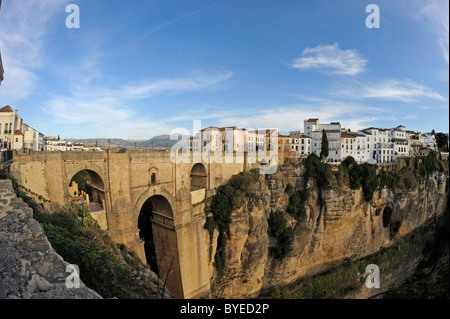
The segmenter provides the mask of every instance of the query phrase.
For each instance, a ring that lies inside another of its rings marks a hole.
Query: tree
[[[448,136],[445,134],[441,132],[437,133],[436,132],[435,139],[436,137],[436,142],[439,150],[442,151],[447,152],[448,150]]]
[[[327,136],[325,129],[323,129],[322,132],[322,136],[321,149],[320,156],[321,160],[325,159],[328,157],[329,153],[329,148]]]

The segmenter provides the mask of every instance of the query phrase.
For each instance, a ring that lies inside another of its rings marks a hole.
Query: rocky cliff
[[[66,280],[71,273],[66,271],[69,263],[65,262],[61,256],[56,253],[47,239],[41,226],[33,217],[33,210],[20,199],[16,197],[10,180],[0,180],[0,297],[11,299],[101,299],[100,295],[87,287],[80,281],[80,287],[69,288],[66,284]],[[70,280],[75,285],[75,281]]]
[[[54,249],[48,239],[41,224],[33,218],[33,210],[21,198],[17,197],[10,179],[0,180],[0,299],[101,299],[100,294],[89,288],[80,280],[78,287],[73,276],[73,266],[66,261]],[[127,281],[117,283],[117,285],[124,285],[124,293],[130,298],[139,298],[146,299],[161,298],[164,283],[148,268],[139,263],[133,267]],[[126,263],[122,254],[126,254],[115,247],[114,255],[124,268]],[[104,276],[110,277],[119,275],[93,272],[89,279]],[[107,239],[97,234],[95,239],[105,247]],[[173,298],[166,287],[164,293],[164,298],[168,299]],[[101,259],[97,254],[98,262],[112,262],[112,259]],[[121,297],[114,295],[110,296],[113,292],[109,291],[110,295],[102,295],[106,298]],[[112,289],[112,285],[101,288],[104,290]],[[65,235],[57,235],[60,239]],[[115,255],[122,255],[121,259]],[[75,251],[75,242],[73,247]]]
[[[411,186],[394,190],[384,187],[374,192],[372,201],[366,202],[362,188],[353,190],[342,181],[336,180],[334,185],[327,189],[320,189],[311,181],[305,184],[304,177],[304,169],[300,164],[280,166],[276,174],[265,177],[261,176],[254,186],[254,191],[257,196],[247,197],[232,212],[229,230],[218,236],[218,230],[214,230],[211,240],[211,260],[213,264],[218,239],[223,248],[225,259],[223,268],[218,270],[211,266],[212,288],[213,296],[220,298],[237,298],[254,297],[265,290],[289,284],[301,278],[311,276],[325,271],[340,264],[345,260],[360,258],[376,252],[381,248],[390,246],[433,217],[442,213],[446,203],[446,176],[439,172],[430,173],[423,179]],[[270,235],[269,222],[271,212],[280,211],[286,221],[286,228],[291,229],[290,249],[281,259],[273,255],[273,248],[279,244],[274,237]],[[290,203],[290,196],[286,191],[289,184],[293,186],[294,191],[302,193],[301,214],[295,218],[286,212]]]

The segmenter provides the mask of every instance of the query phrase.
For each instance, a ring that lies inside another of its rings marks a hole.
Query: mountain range
[[[171,147],[178,141],[170,139],[170,135],[166,134],[153,137],[148,140],[127,140],[119,138],[95,138],[81,139],[69,138],[65,140],[75,143],[90,143],[97,144],[102,147],[135,147],[140,148],[163,147]]]

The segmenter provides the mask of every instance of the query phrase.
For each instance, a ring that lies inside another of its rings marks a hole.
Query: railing
[[[393,148],[394,146],[394,144],[392,143],[387,142],[384,142],[380,143],[376,143],[376,148]]]
[[[153,222],[154,222],[162,226],[166,227],[170,229],[174,229],[174,218],[170,217],[160,213],[153,211],[152,223]]]
[[[13,151],[0,151],[0,168],[3,168],[9,166],[13,161]]]

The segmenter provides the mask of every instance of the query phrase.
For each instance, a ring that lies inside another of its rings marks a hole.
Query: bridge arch
[[[178,251],[177,237],[175,229],[174,218],[174,214],[171,203],[164,195],[154,195],[147,198],[140,209],[137,224],[139,231],[139,237],[144,243],[144,248],[146,260],[153,271],[158,274],[161,280],[166,283],[173,296],[181,298],[183,297]]]
[[[68,186],[71,199],[82,197],[86,200],[88,205],[92,206],[90,208],[91,210],[98,209],[106,210],[105,203],[106,198],[105,195],[105,184],[102,178],[96,171],[89,169],[82,169],[74,173],[69,175],[70,179]],[[99,207],[93,207],[93,203],[98,206]]]

